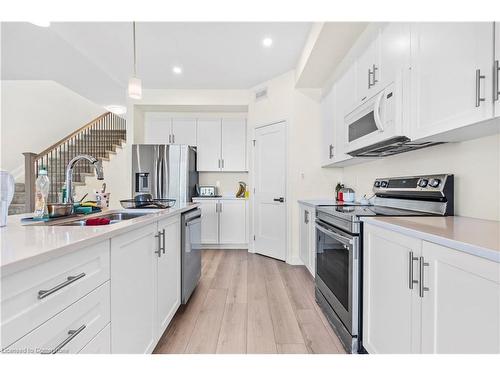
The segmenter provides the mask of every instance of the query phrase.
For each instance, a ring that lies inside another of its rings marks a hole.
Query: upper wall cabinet
[[[145,143],[152,144],[186,144],[192,146],[197,146],[196,118],[170,118],[168,114],[164,113],[147,113],[145,119]]]
[[[321,154],[322,162],[321,160],[322,166],[327,166],[333,163],[334,153],[334,114],[335,92],[335,87],[332,87],[329,93],[322,99],[321,104],[322,126],[322,138],[321,143],[322,147]]]
[[[412,67],[411,82],[411,139],[418,139],[428,137],[489,119],[493,116],[492,85],[492,70],[494,48],[493,35],[493,23],[480,22],[454,23],[419,23],[411,24]]]
[[[246,161],[246,157],[247,153],[246,148],[246,119],[211,119],[203,120],[199,119],[197,130],[198,148],[197,159],[198,171],[214,171],[235,172],[247,170]]]
[[[494,72],[493,82],[494,86],[493,91],[493,98],[495,105],[495,116],[500,116],[500,23],[496,22],[494,26],[495,28],[495,43],[494,47],[495,53],[494,69],[493,74]]]
[[[358,58],[355,63],[356,69],[356,88],[357,104],[363,102],[375,94],[381,86],[380,81],[381,70],[380,59],[380,36],[377,32],[377,36]]]

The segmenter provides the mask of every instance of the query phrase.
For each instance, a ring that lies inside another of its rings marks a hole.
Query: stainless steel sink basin
[[[148,213],[142,213],[120,212],[116,212],[114,213],[104,214],[92,216],[92,218],[105,218],[110,219],[110,224],[118,223],[125,220],[128,220],[150,214]],[[49,222],[45,225],[58,226],[86,226],[86,220],[89,218],[79,218],[73,220],[65,221],[61,221]]]

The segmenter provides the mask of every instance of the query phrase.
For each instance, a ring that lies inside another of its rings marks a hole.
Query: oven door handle
[[[340,242],[347,245],[353,245],[354,241],[353,239],[350,239],[339,234],[333,231],[328,229],[321,225],[317,223],[316,224],[316,228],[320,231],[327,235],[328,235],[334,238]]]

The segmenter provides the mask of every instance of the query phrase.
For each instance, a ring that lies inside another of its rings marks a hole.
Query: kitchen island
[[[148,211],[142,216],[103,226],[80,226],[48,225],[44,223],[21,225],[20,220],[23,215],[10,216],[7,227],[1,228],[1,298],[2,320],[1,348],[4,353],[50,353],[54,352],[75,353],[151,353],[180,304],[181,283],[180,246],[181,230],[180,225],[182,213],[195,208],[197,204],[187,204],[164,210]],[[106,212],[140,212],[127,210],[111,211]]]

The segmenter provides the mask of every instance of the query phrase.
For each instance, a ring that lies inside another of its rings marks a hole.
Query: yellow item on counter
[[[247,190],[246,190],[244,195],[247,200],[249,197],[250,192]]]
[[[85,207],[99,207],[96,202],[82,202],[80,205],[80,206]]]

